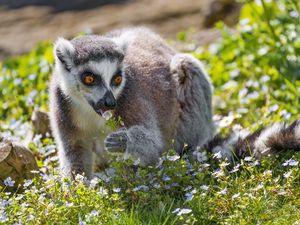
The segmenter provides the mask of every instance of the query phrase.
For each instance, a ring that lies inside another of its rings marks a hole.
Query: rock
[[[39,169],[36,162],[35,158],[32,152],[25,147],[15,143],[6,140],[1,142],[0,143],[0,186],[5,186],[3,181],[9,177],[15,182],[13,187],[7,187],[6,190],[16,190],[18,187],[18,185],[23,183],[24,179],[32,179],[36,174],[31,172]]]
[[[42,134],[44,138],[48,132],[49,135],[50,134],[51,134],[50,124],[49,117],[47,113],[41,110],[34,110],[34,111],[31,118],[33,127],[35,132],[35,133]]]
[[[222,20],[229,26],[233,26],[238,22],[240,11],[240,9],[242,5],[241,3],[238,3],[234,0],[215,0],[213,1],[212,1],[205,14],[204,25],[206,27],[212,27],[217,21]]]

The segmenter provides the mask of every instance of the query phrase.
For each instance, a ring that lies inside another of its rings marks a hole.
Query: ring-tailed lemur
[[[58,145],[61,170],[63,174],[68,175],[84,172],[90,178],[97,157],[99,165],[105,165],[107,161],[106,150],[113,152],[124,152],[140,159],[141,164],[148,165],[157,162],[163,151],[172,147],[180,154],[187,145],[191,152],[200,147],[210,148],[215,151],[223,145],[222,151],[225,157],[231,157],[227,145],[234,145],[238,143],[246,149],[237,148],[238,151],[249,152],[243,144],[250,141],[259,153],[268,148],[271,142],[280,147],[281,143],[285,144],[287,138],[293,138],[295,146],[299,147],[300,128],[299,121],[287,128],[280,126],[251,135],[223,140],[214,137],[214,128],[211,101],[213,89],[211,83],[200,62],[191,55],[178,53],[167,45],[158,35],[145,28],[135,28],[114,31],[103,36],[94,35],[78,37],[70,41],[63,39],[58,39],[55,45],[54,51],[56,63],[50,86],[50,116],[53,133]],[[123,127],[113,133],[105,124],[105,115],[112,111],[116,118],[120,116],[124,123]],[[281,141],[277,143],[275,136],[282,135]]]

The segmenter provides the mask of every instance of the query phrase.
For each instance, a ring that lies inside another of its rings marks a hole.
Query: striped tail
[[[267,155],[272,154],[286,150],[300,151],[300,120],[296,120],[296,121],[289,125],[282,123],[276,123],[271,126],[266,128],[260,129],[252,133],[245,131],[237,132],[226,138],[223,138],[217,135],[211,140],[207,143],[201,148],[211,152],[215,154],[219,154],[219,158],[227,159],[231,161],[234,158],[244,158],[248,156],[253,156],[258,159],[262,158],[262,157]]]

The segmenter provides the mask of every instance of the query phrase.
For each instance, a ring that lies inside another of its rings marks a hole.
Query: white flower
[[[14,199],[16,200],[20,200],[25,196],[21,194],[19,195]]]
[[[201,185],[200,188],[201,189],[205,191],[207,191],[209,188],[209,186],[205,185]]]
[[[29,179],[25,181],[23,185],[25,187],[31,186],[30,185],[34,182],[30,179]]]
[[[298,161],[291,159],[290,159],[286,161],[281,165],[286,166],[296,166],[300,163]]]
[[[232,199],[238,198],[240,195],[240,193],[236,193],[238,194],[234,194],[232,197]]]
[[[249,18],[246,18],[241,20],[240,21],[239,23],[242,25],[245,25],[249,23],[250,19],[249,21]]]
[[[267,75],[263,75],[260,79],[261,82],[266,82],[270,80],[270,76]]]
[[[283,176],[287,179],[291,176],[292,172],[293,171],[290,171],[283,174]]]
[[[300,17],[299,16],[299,13],[296,11],[294,10],[290,12],[290,16],[296,18]]]
[[[22,83],[22,79],[20,78],[15,78],[14,80],[14,84],[17,85],[18,85]]]
[[[281,189],[278,193],[278,195],[286,195],[288,193],[286,191],[282,190]]]
[[[9,187],[13,187],[15,183],[15,182],[11,177],[7,177],[4,181],[4,185],[8,186]]]
[[[145,185],[141,185],[139,186],[134,188],[131,190],[135,192],[141,190],[143,189],[146,193],[149,189],[149,187]]]
[[[246,95],[248,92],[248,88],[244,88],[240,89],[239,93],[239,97],[242,98],[245,96],[246,96]]]
[[[113,188],[113,191],[117,193],[119,193],[121,190],[121,188]]]
[[[31,80],[35,80],[37,76],[36,74],[30,74],[29,76],[28,74],[28,79]]]
[[[76,174],[75,179],[77,181],[81,183],[85,180],[85,177],[84,176],[80,174]]]
[[[221,87],[222,90],[227,90],[232,89],[236,87],[237,87],[237,82],[233,80],[231,80],[229,81],[222,86]]]
[[[0,209],[3,209],[7,207],[9,203],[7,200],[0,200]]]
[[[101,187],[100,187],[99,191],[100,195],[104,196],[108,194],[108,192],[105,188]]]
[[[263,47],[258,50],[258,54],[261,55],[265,55],[269,50],[270,49],[266,46]]]
[[[253,92],[249,94],[248,95],[248,99],[257,99],[259,97],[259,93],[256,91],[254,92]]]
[[[279,108],[280,107],[276,104],[272,105],[269,109],[269,112],[274,112],[278,110]]]
[[[168,176],[166,175],[165,174],[162,178],[163,181],[168,181],[172,179]]]
[[[218,194],[225,195],[227,192],[227,188],[222,189],[221,191],[217,192]]]
[[[161,187],[161,185],[157,183],[156,182],[153,186],[153,187],[157,188],[157,189]]]
[[[237,111],[237,113],[244,114],[249,112],[250,111],[246,108],[238,108]]]
[[[285,110],[280,111],[279,114],[281,116],[286,120],[287,120],[291,117],[291,113],[287,112],[287,110],[283,109]]]
[[[31,216],[30,214],[27,220],[30,221],[34,220],[35,218],[35,216],[31,214]]]
[[[232,70],[230,73],[230,77],[233,78],[237,77],[239,75],[240,71],[239,69],[234,69],[236,70]]]
[[[71,201],[71,203],[69,202],[67,202],[65,203],[66,207],[72,207],[74,205]]]
[[[187,193],[185,194],[186,200],[187,201],[191,201],[194,197],[195,196],[191,193]]]
[[[180,185],[176,182],[173,182],[172,185],[174,187],[178,187]]]
[[[137,166],[140,165],[140,158],[139,158],[135,160],[134,159],[133,165]]]
[[[254,159],[250,156],[248,156],[244,158],[244,162],[245,161],[249,162],[253,160]]]
[[[222,157],[221,151],[217,151],[219,152],[213,154],[213,158],[219,159],[223,158]]]
[[[241,166],[239,163],[235,166],[234,167],[230,172],[231,173],[233,173],[239,171],[239,167]]]
[[[4,222],[8,221],[8,220],[6,212],[5,212],[2,210],[0,210],[0,222],[4,223]]]
[[[97,217],[99,214],[100,213],[95,210],[92,210],[90,214],[90,216],[95,217]]]
[[[224,128],[224,127],[228,127],[233,121],[235,118],[235,116],[231,115],[230,116],[226,116],[222,118],[222,119],[219,123],[219,127]]]
[[[95,188],[99,183],[99,178],[95,178],[97,177],[93,178],[90,182],[90,186],[91,188]]]
[[[258,87],[259,86],[259,82],[258,81],[250,80],[246,82],[246,86],[249,87]]]
[[[187,208],[184,208],[180,210],[177,214],[179,216],[184,214],[188,214],[192,212],[192,210]]]
[[[175,156],[167,156],[167,159],[170,161],[175,161],[179,159],[181,157],[177,155],[173,155]]]
[[[79,217],[79,225],[86,225],[86,222],[82,220],[80,216]]]
[[[183,190],[186,191],[193,189],[192,188],[192,186],[188,185],[190,186],[188,186]]]

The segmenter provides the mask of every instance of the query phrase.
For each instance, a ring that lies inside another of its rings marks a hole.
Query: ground
[[[187,30],[192,27],[197,31],[205,29],[205,19],[207,15],[215,15],[216,12],[212,12],[210,7],[212,0],[197,1],[191,0],[132,0],[128,1],[124,0],[105,0],[97,1],[93,0],[83,1],[78,0],[74,1],[57,1],[43,0],[39,1],[35,0],[27,1],[26,0],[12,1],[5,0],[0,2],[0,16],[1,20],[0,27],[0,60],[8,56],[19,54],[27,52],[38,42],[44,40],[53,40],[61,36],[69,38],[81,32],[87,32],[102,33],[117,28],[128,26],[145,25],[153,29],[158,32],[166,38],[175,38],[178,32]],[[220,13],[218,19],[222,19],[228,15],[229,23],[233,24],[236,20],[238,13],[238,9],[234,3],[232,8],[227,7],[225,11]],[[215,31],[205,30],[203,34],[199,34],[197,39],[199,43],[205,43],[210,42],[220,36]],[[220,10],[226,2],[233,2],[226,0],[219,0],[223,2],[219,8],[214,10]]]

